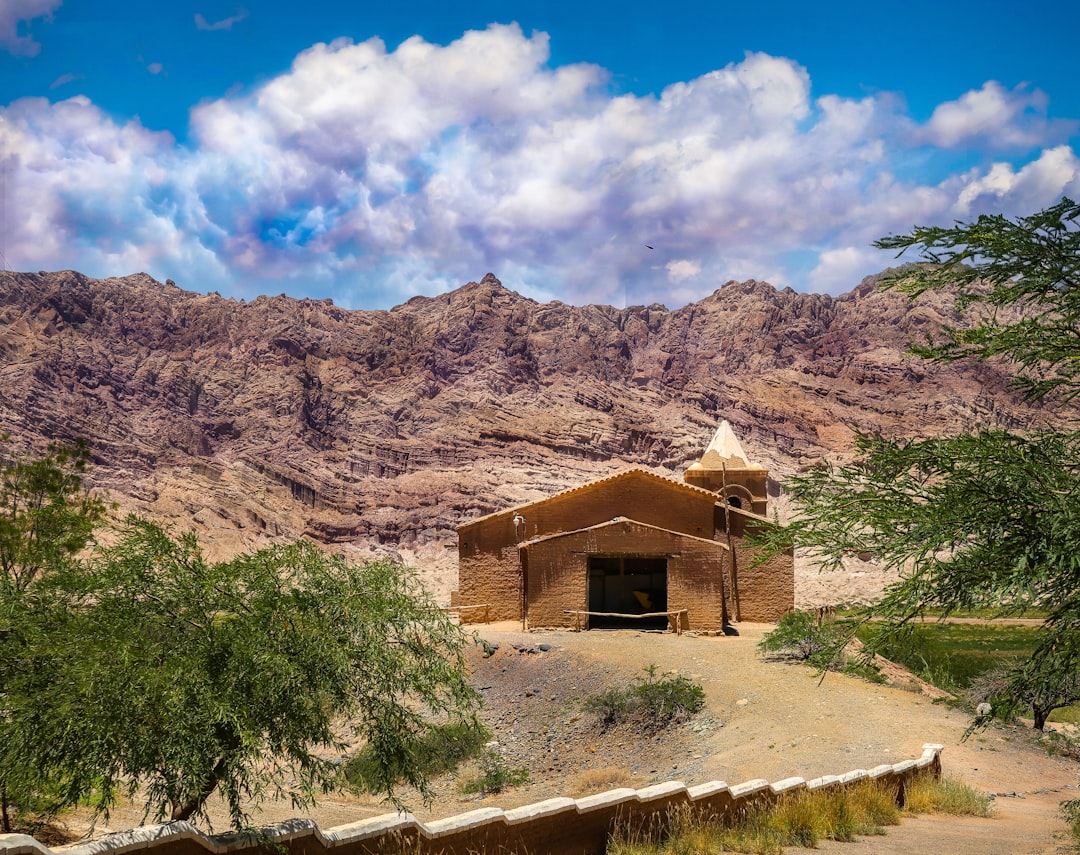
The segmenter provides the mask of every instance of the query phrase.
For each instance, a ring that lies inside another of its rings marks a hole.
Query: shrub
[[[585,711],[595,714],[599,719],[601,726],[606,729],[612,727],[625,717],[631,705],[631,701],[628,690],[615,687],[611,687],[598,694],[588,697],[583,704]]]
[[[1068,827],[1069,834],[1072,839],[1073,845],[1073,851],[1080,852],[1080,800],[1069,800],[1061,803],[1060,808],[1063,817]]]
[[[422,770],[425,777],[434,777],[456,769],[461,763],[478,755],[491,737],[491,731],[476,720],[449,723],[430,727],[425,735],[417,741],[410,753],[412,759]],[[383,792],[387,785],[397,784],[403,779],[403,775],[394,775],[392,781],[387,781],[385,772],[371,746],[367,745],[347,762],[344,769],[345,777],[350,786],[357,790],[373,793]]]
[[[842,651],[850,636],[848,624],[841,621],[822,620],[817,615],[803,611],[792,611],[783,616],[775,629],[766,634],[758,646],[759,653],[770,657],[807,662],[822,670],[842,666]]]
[[[497,794],[510,787],[519,786],[529,781],[528,769],[508,766],[498,752],[488,749],[481,753],[476,759],[478,770],[477,776],[464,777],[460,786],[462,793]]]
[[[657,677],[655,664],[644,669],[646,676],[638,678],[633,686],[625,688],[613,687],[586,699],[584,703],[585,710],[596,715],[602,728],[608,729],[624,722],[637,722],[644,730],[656,730],[687,720],[704,706],[704,692],[701,686],[680,675]]]
[[[681,722],[687,720],[704,706],[704,692],[701,686],[680,675],[656,678],[656,666],[652,664],[645,669],[646,676],[638,679],[637,685],[631,690],[633,696],[638,702],[644,715],[658,726],[663,727],[673,722]]]

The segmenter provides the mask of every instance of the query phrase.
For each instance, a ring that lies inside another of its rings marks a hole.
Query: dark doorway
[[[595,555],[588,558],[588,611],[623,615],[633,615],[667,611],[667,558]],[[667,629],[667,617],[649,618],[605,617],[589,616],[589,629],[610,628]]]

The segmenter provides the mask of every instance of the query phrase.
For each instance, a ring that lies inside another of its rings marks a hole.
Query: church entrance
[[[592,555],[588,557],[588,611],[624,615],[633,615],[667,610],[667,558]],[[667,617],[649,618],[632,618],[589,616],[589,629],[616,628],[649,629],[666,629],[668,625]]]

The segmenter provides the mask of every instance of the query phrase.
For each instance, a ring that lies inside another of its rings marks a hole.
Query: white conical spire
[[[730,424],[727,420],[723,420],[705,451],[705,456],[714,451],[721,459],[745,466],[749,465],[749,460],[739,441],[733,431]]]

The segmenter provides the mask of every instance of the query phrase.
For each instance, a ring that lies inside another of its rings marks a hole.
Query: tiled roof
[[[459,528],[481,522],[507,514],[511,514],[532,506],[556,500],[593,489],[599,486],[633,476],[641,476],[660,482],[666,486],[705,498],[717,499],[716,493],[679,481],[661,476],[638,467],[634,467],[615,474],[588,482],[541,499],[534,500],[464,522]]]

